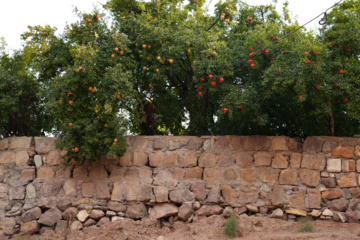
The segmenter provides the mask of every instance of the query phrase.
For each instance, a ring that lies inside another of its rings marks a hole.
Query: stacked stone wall
[[[228,215],[233,211],[238,214],[248,214],[267,215],[287,220],[309,215],[316,218],[348,222],[358,222],[360,215],[359,195],[360,165],[360,138],[310,137],[302,144],[291,138],[285,137],[252,136],[190,137],[153,136],[127,137],[129,147],[127,152],[122,158],[109,158],[102,156],[99,162],[83,166],[72,164],[66,169],[62,164],[62,157],[65,153],[55,149],[56,138],[43,138],[17,137],[0,140],[0,234],[9,236],[20,231],[31,234],[48,230],[62,231],[67,228],[77,230],[87,227],[95,227],[113,221],[119,221],[124,218],[140,219],[170,224],[177,220],[191,222],[216,214]]]

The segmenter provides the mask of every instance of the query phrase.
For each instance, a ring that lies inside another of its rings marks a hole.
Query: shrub
[[[237,231],[237,225],[238,221],[236,215],[233,213],[230,218],[226,221],[224,232],[225,236],[232,238],[234,238],[238,236]]]

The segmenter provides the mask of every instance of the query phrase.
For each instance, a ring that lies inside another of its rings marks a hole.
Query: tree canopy
[[[25,75],[34,82],[32,90],[40,97],[32,100],[38,107],[34,113],[47,116],[47,121],[38,121],[43,124],[42,131],[50,129],[62,138],[58,147],[68,150],[68,157],[78,160],[98,159],[100,155],[108,153],[119,155],[124,152],[124,133],[147,135],[161,134],[186,135],[249,135],[253,134],[276,135],[285,135],[304,138],[313,135],[351,136],[359,132],[360,110],[359,106],[360,62],[360,3],[354,0],[347,0],[330,10],[322,21],[325,25],[324,32],[306,31],[289,15],[286,2],[282,12],[277,12],[275,6],[251,6],[234,0],[220,1],[210,10],[208,0],[153,0],[149,1],[123,0],[111,0],[105,4],[103,12],[97,9],[90,13],[75,12],[79,18],[78,22],[68,25],[62,35],[56,35],[56,29],[50,26],[32,26],[22,35],[25,49],[11,57],[3,53],[1,72],[5,79],[26,79],[18,75]],[[13,73],[6,72],[5,62],[21,63],[24,67]],[[4,130],[9,119],[9,111],[1,117]],[[37,133],[33,131],[17,132],[26,135]],[[8,88],[10,83],[1,82],[2,86]],[[6,104],[15,104],[6,99]]]

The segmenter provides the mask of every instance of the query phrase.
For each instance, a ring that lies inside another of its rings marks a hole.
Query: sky
[[[42,25],[48,25],[57,27],[58,31],[58,35],[62,33],[67,22],[69,24],[77,21],[77,18],[73,12],[75,6],[82,12],[89,12],[96,6],[100,6],[100,4],[105,4],[107,0],[63,0],[59,1],[39,0],[0,0],[0,6],[2,10],[0,16],[0,37],[4,37],[8,45],[8,49],[13,50],[20,49],[22,42],[20,38],[21,34],[27,31],[27,26]],[[310,20],[333,5],[337,1],[333,0],[289,0],[289,8],[292,16],[297,14],[299,24],[302,24]],[[273,3],[273,0],[242,0],[251,5],[269,5]],[[318,26],[319,19],[308,26],[309,28],[314,29]],[[278,7],[281,7],[284,0],[278,0]],[[212,0],[213,4],[219,0]]]

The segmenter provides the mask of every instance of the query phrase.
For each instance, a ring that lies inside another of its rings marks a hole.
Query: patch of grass
[[[301,223],[299,231],[302,232],[310,233],[314,232],[314,229],[311,221],[307,219],[308,220],[302,220],[302,225]]]
[[[238,221],[236,215],[233,213],[229,219],[227,221],[225,225],[224,233],[225,235],[226,236],[230,238],[234,238],[238,236],[237,231],[237,225]]]

